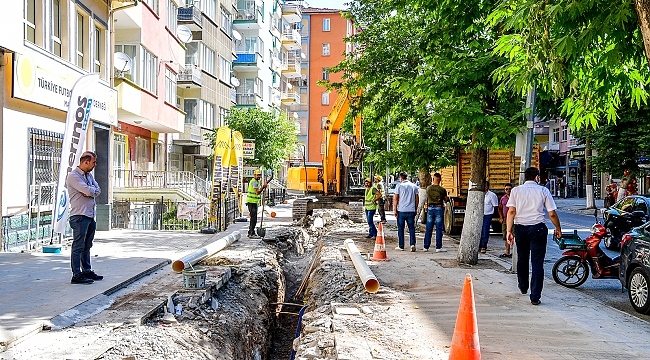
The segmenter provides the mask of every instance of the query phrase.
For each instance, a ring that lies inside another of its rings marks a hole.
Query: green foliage
[[[255,159],[245,159],[245,164],[250,165],[261,165],[268,169],[276,169],[295,151],[297,138],[296,133],[296,124],[288,119],[286,113],[272,113],[256,108],[244,109],[232,108],[226,118],[226,124],[234,131],[240,131],[245,139],[253,139],[255,142]],[[214,149],[214,145],[217,129],[213,129],[211,133],[206,134],[206,139],[210,141],[210,147]]]
[[[539,91],[551,98],[561,102],[561,112],[568,120],[573,129],[589,126],[597,127],[602,118],[615,123],[622,103],[627,102],[636,107],[647,104],[649,73],[633,1],[585,0],[503,0],[489,17],[490,24],[500,27],[501,32],[494,49],[495,53],[507,58],[508,62],[493,72],[500,94],[513,92],[524,95],[535,83]]]

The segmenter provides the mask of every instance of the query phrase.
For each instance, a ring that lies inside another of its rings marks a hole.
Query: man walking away
[[[415,236],[415,217],[417,205],[419,201],[419,190],[417,186],[408,180],[408,176],[404,171],[399,174],[401,183],[397,187],[395,190],[394,199],[394,214],[397,218],[399,246],[395,249],[402,251],[404,250],[404,227],[406,222],[409,228],[410,244],[410,252],[415,252],[416,237]]]
[[[507,205],[509,208],[507,218],[507,237],[511,245],[516,241],[518,258],[517,269],[518,287],[522,294],[526,294],[529,287],[529,257],[532,267],[532,272],[530,280],[530,299],[532,305],[539,305],[543,286],[544,272],[544,261],[546,250],[548,230],[544,220],[544,207],[546,207],[549,217],[555,228],[554,233],[556,237],[561,237],[561,227],[559,218],[556,212],[557,207],[548,189],[538,185],[539,179],[539,169],[530,166],[524,173],[525,183],[520,186],[513,188]]]
[[[246,204],[248,208],[250,216],[250,220],[248,234],[248,238],[259,238],[255,233],[255,229],[257,221],[258,206],[260,202],[262,193],[267,186],[266,181],[262,186],[260,183],[261,174],[260,170],[254,170],[254,177],[249,183]]]
[[[442,247],[442,235],[444,227],[444,203],[449,200],[446,189],[440,186],[441,180],[441,175],[438,173],[434,173],[432,180],[432,184],[426,188],[427,200],[426,205],[428,209],[427,213],[426,228],[423,251],[428,251],[431,241],[432,234],[434,223],[436,230],[436,252],[446,252],[447,250]]]
[[[507,220],[508,208],[507,203],[510,197],[510,194],[513,187],[512,183],[507,183],[504,188],[505,195],[500,198],[498,210],[499,216],[499,220],[501,224],[502,229],[503,239],[505,243],[505,253],[499,256],[502,258],[508,258],[512,257],[510,250],[510,244],[507,238]]]
[[[382,176],[376,174],[374,178],[375,182],[375,186],[377,190],[381,192],[381,195],[377,203],[378,205],[378,210],[380,217],[380,221],[383,223],[387,223],[385,211],[384,207],[385,205],[386,194],[386,190],[384,185]]]
[[[377,202],[381,195],[381,194],[372,184],[370,178],[365,178],[365,187],[364,208],[368,225],[369,225],[369,234],[365,237],[369,238],[373,238],[377,236],[377,229],[374,224],[373,218],[376,212],[377,208]]]
[[[493,192],[489,190],[489,181],[486,181],[485,186],[484,212],[481,241],[480,243],[479,250],[482,253],[486,253],[492,219],[494,213],[497,209],[499,205],[499,201],[497,195]]]
[[[70,198],[70,217],[69,222],[73,232],[73,240],[71,252],[72,284],[91,284],[95,281],[103,280],[103,276],[98,275],[91,269],[90,254],[90,248],[92,247],[96,226],[95,218],[96,214],[95,204],[95,198],[100,195],[101,189],[90,172],[96,167],[96,154],[87,150],[81,155],[79,165],[69,173],[66,179],[66,185]]]

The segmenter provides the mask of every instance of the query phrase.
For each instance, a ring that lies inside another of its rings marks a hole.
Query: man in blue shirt
[[[404,229],[405,223],[409,226],[410,246],[411,253],[415,251],[416,238],[415,235],[415,217],[417,206],[419,202],[419,190],[417,186],[408,180],[408,176],[404,171],[399,174],[401,183],[396,187],[394,197],[394,214],[397,219],[399,245],[395,250],[404,251]]]

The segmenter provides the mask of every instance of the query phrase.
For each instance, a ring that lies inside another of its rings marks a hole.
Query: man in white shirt
[[[483,223],[482,230],[481,240],[479,250],[482,253],[486,253],[489,236],[490,228],[494,212],[498,209],[499,201],[497,195],[489,190],[489,181],[486,181],[485,186],[484,211]]]
[[[530,299],[532,305],[539,305],[543,286],[544,270],[543,266],[545,257],[548,231],[544,217],[544,207],[546,207],[549,217],[555,227],[554,234],[557,238],[561,236],[561,227],[559,218],[556,212],[557,207],[548,189],[539,185],[539,169],[531,167],[524,171],[525,184],[512,189],[507,205],[509,208],[507,218],[507,237],[510,244],[516,241],[518,258],[517,267],[518,287],[522,294],[526,294],[529,287],[529,257],[532,267],[532,272],[530,280]]]

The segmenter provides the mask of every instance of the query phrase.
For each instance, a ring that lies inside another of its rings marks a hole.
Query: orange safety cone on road
[[[454,332],[449,356],[449,360],[461,359],[464,360],[481,360],[480,348],[473,290],[471,275],[468,273],[466,276],[463,288]]]
[[[381,222],[379,222],[378,232],[376,238],[376,242],[373,257],[370,258],[370,260],[375,261],[389,261],[386,254],[386,249],[384,240],[384,236],[383,227]]]

